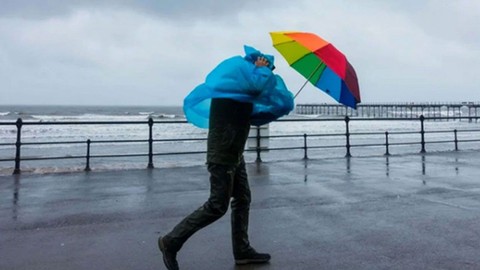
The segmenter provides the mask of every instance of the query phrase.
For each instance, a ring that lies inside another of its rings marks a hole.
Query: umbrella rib
[[[322,63],[321,61],[319,64],[309,76],[305,82],[295,95],[294,97],[295,99],[298,95],[303,89],[309,81],[318,70],[321,67]]]

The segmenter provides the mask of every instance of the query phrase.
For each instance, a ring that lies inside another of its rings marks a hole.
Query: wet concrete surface
[[[480,269],[480,152],[472,151],[398,156],[339,159],[298,160],[255,164],[248,164],[252,196],[250,236],[252,244],[257,250],[272,253],[271,264],[235,267],[231,251],[229,214],[196,234],[185,244],[178,256],[181,269],[459,269]],[[207,169],[203,165],[197,167],[38,175],[0,176],[0,269],[165,269],[156,245],[158,236],[167,232],[186,215],[201,205],[208,196],[209,190]]]

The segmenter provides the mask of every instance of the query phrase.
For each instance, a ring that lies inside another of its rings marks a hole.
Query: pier
[[[329,104],[325,103],[321,104],[300,104],[296,105],[296,114],[313,115],[336,116],[366,117],[395,118],[417,118],[421,115],[428,117],[447,117],[450,119],[456,119],[460,117],[477,117],[480,113],[480,102],[441,103],[364,103],[358,104],[356,110],[352,109],[340,104]]]

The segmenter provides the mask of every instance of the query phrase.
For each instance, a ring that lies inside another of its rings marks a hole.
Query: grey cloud
[[[241,1],[201,0],[182,1],[70,0],[0,0],[0,104],[34,103],[47,104],[158,104],[179,105],[186,94],[204,79],[205,75],[221,60],[232,55],[241,54],[242,44],[248,44],[277,56],[277,70],[294,93],[304,82],[304,78],[291,68],[272,47],[268,35],[268,31],[285,30],[313,31],[330,41],[346,54],[359,75],[363,101],[431,101],[480,100],[480,95],[473,79],[479,73],[480,53],[478,22],[480,2],[459,0],[453,2],[407,0],[403,1],[353,0],[327,1],[323,0],[273,1],[245,0]],[[297,102],[333,102],[309,84],[299,97]]]
[[[198,19],[217,20],[224,20],[230,18],[239,12],[248,8],[254,8],[258,2],[254,0],[230,1],[206,0],[199,1],[191,0],[186,1],[178,0],[101,0],[51,0],[47,1],[43,0],[2,0],[0,11],[0,17],[16,17],[26,19],[43,19],[55,16],[66,16],[79,9],[109,9],[111,10],[120,9],[139,12],[172,20],[181,20],[184,22],[193,21]],[[269,1],[263,1],[259,8],[267,7]]]

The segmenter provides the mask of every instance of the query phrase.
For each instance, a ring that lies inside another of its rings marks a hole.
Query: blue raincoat
[[[209,123],[210,105],[212,98],[228,98],[243,102],[249,102],[253,104],[253,111],[251,117],[251,123],[258,126],[268,123],[288,114],[293,108],[293,95],[287,88],[281,77],[272,73],[274,58],[270,55],[265,55],[253,48],[248,46],[244,46],[246,57],[237,56],[227,59],[222,62],[208,74],[204,83],[198,86],[185,98],[183,107],[185,115],[188,121],[198,127],[203,128],[208,128]],[[258,56],[264,56],[269,62],[269,67],[258,67],[254,64]]]

